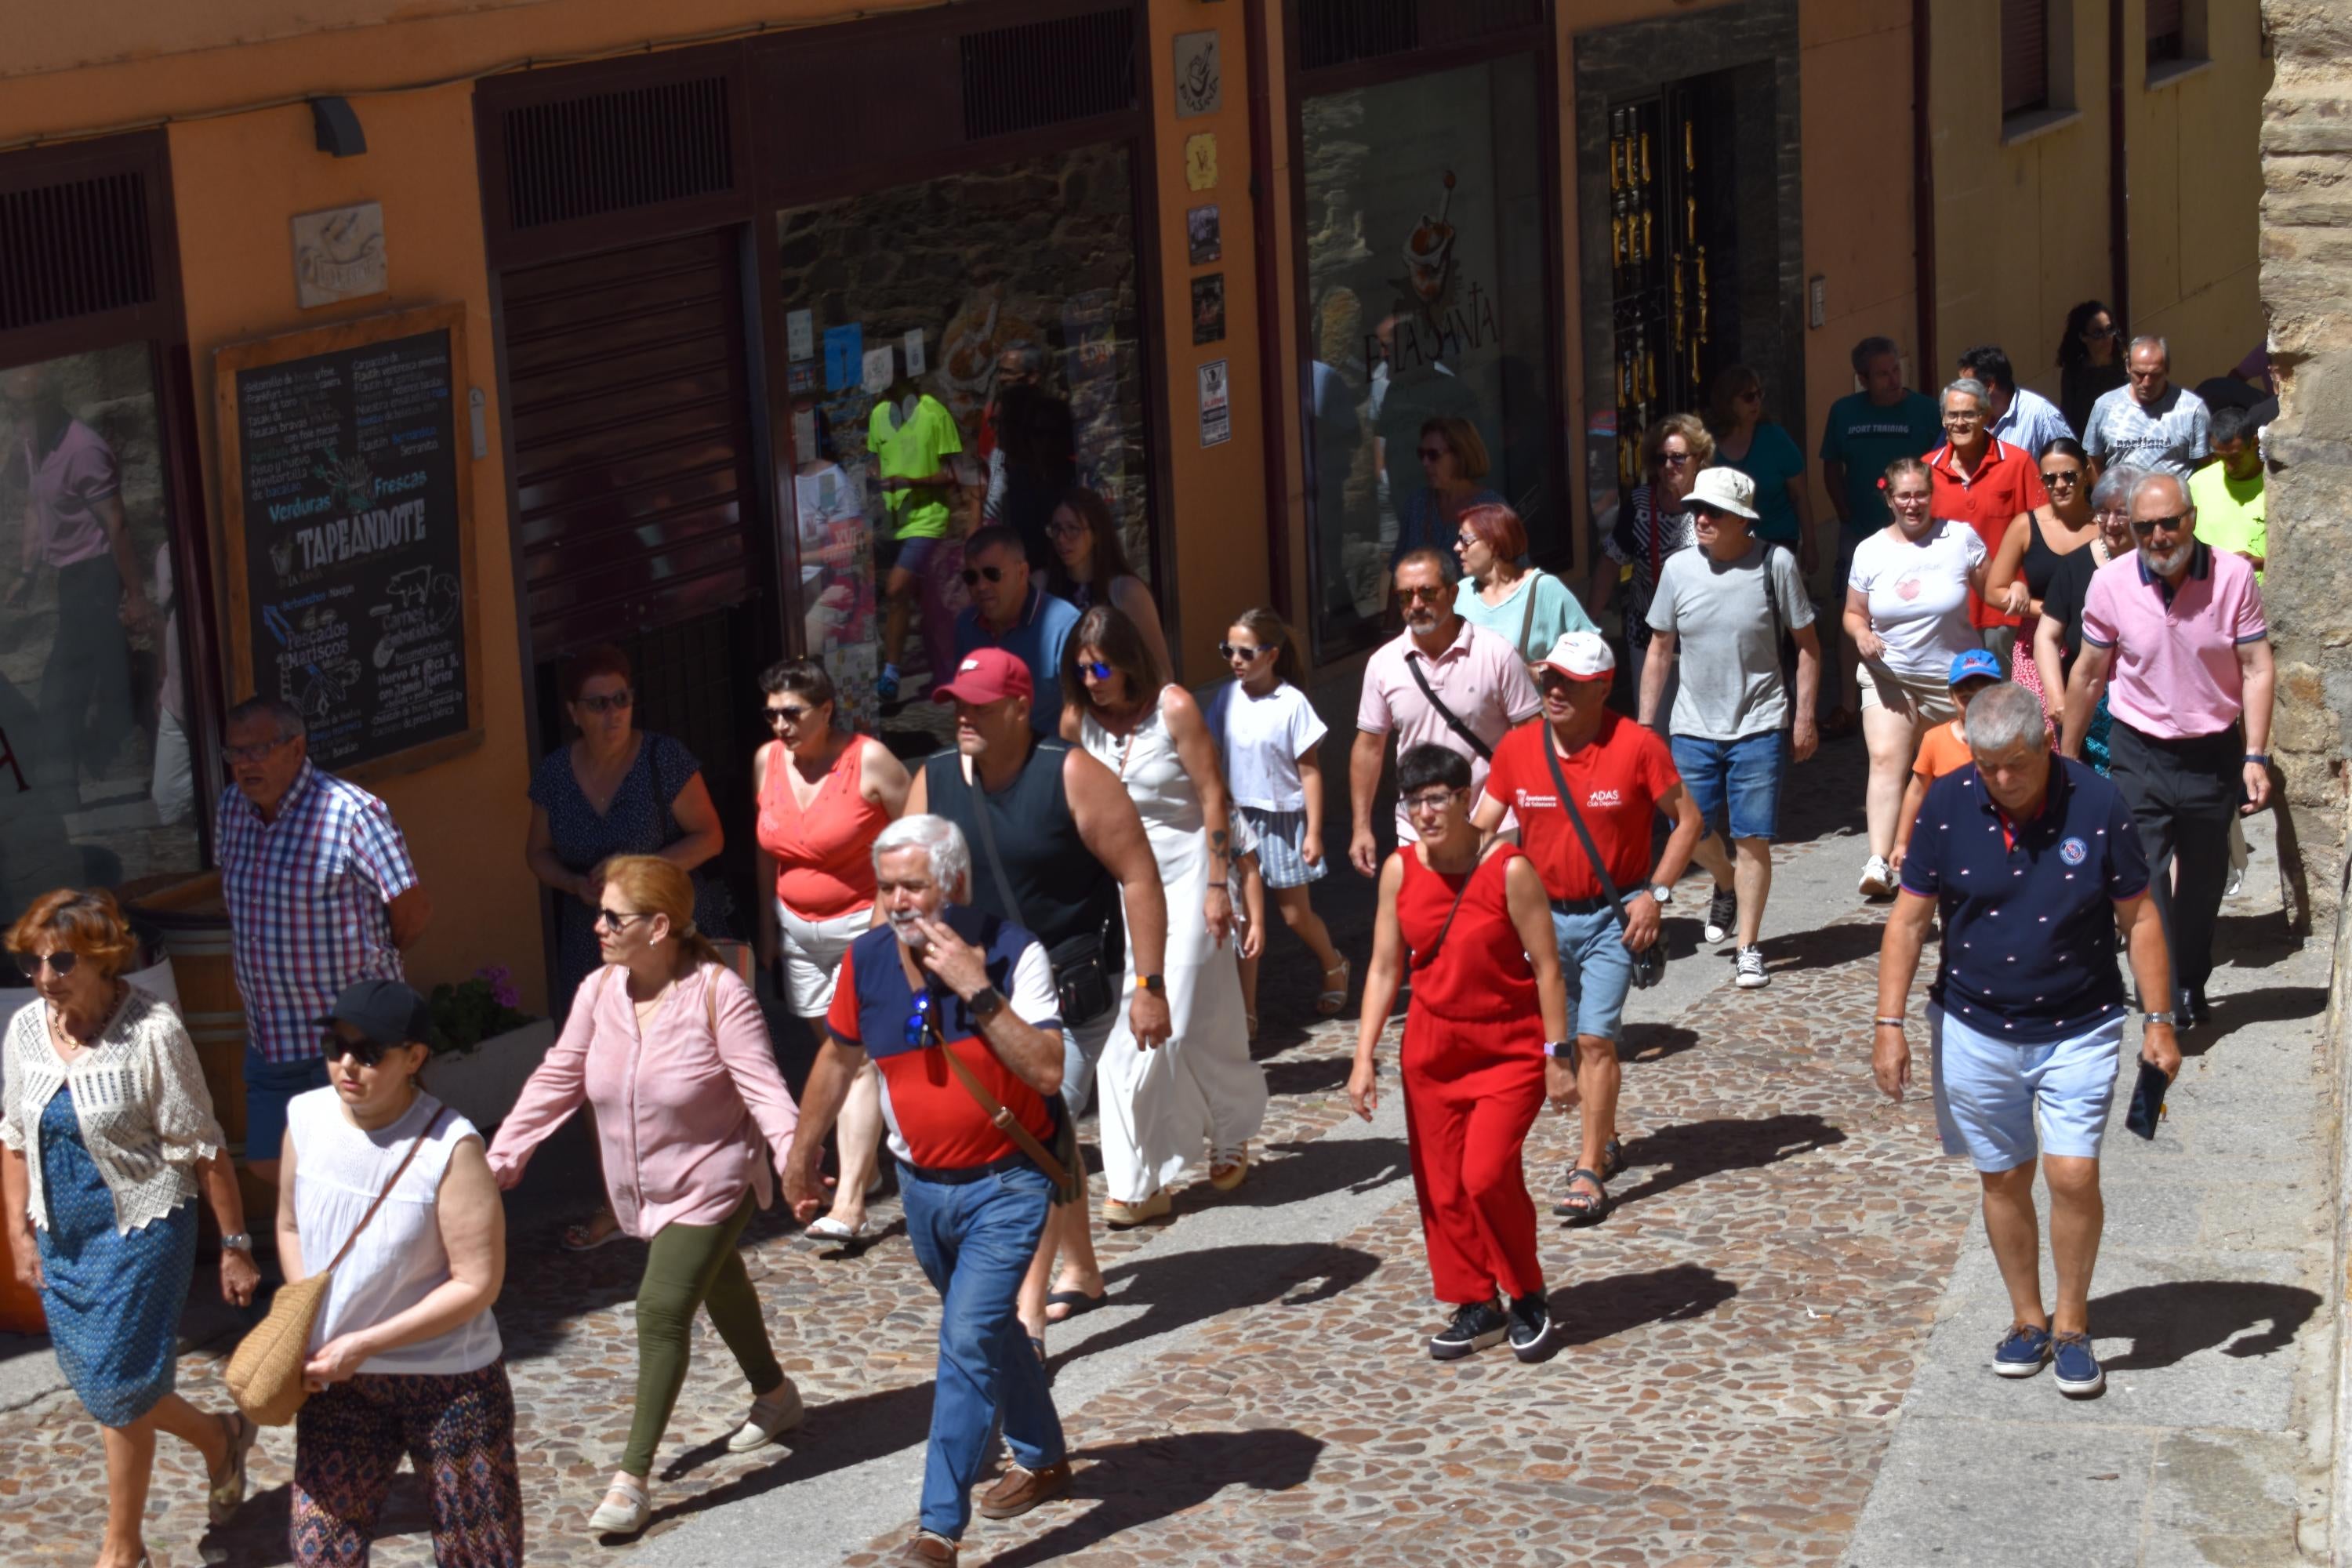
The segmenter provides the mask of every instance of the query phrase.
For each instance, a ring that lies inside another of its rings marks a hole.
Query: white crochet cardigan
[[[26,1156],[29,1219],[40,1230],[49,1228],[39,1152],[39,1121],[60,1084],[68,1085],[82,1140],[112,1195],[118,1233],[125,1235],[169,1214],[197,1193],[194,1166],[219,1152],[225,1142],[190,1036],[173,1008],[134,985],[98,1040],[68,1066],[60,1060],[49,1039],[47,1002],[37,998],[17,1011],[8,1024],[0,1071],[0,1144]]]

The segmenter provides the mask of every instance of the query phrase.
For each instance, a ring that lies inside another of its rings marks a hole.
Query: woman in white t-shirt
[[[1932,516],[1932,476],[1924,462],[1906,457],[1890,464],[1882,481],[1892,520],[1886,528],[1863,541],[1855,550],[1842,620],[1859,654],[1862,723],[1870,761],[1866,808],[1871,853],[1860,879],[1860,891],[1868,898],[1891,896],[1895,882],[1889,863],[1902,795],[1924,729],[1957,716],[1947,679],[1953,657],[1984,645],[1969,621],[1969,591],[1985,595],[1987,549],[1973,527]],[[2013,584],[2007,603],[2012,613],[2022,606],[2024,584]]]

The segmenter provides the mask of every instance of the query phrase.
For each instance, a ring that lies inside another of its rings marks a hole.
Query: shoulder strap
[[[959,754],[958,762],[962,778],[971,799],[976,831],[1004,910],[1005,917],[1017,925],[1026,926],[1000,856],[992,828],[991,808],[975,776],[971,757]]]
[[[1013,1113],[991,1094],[953,1051],[948,1048],[939,1024],[947,1002],[936,985],[929,986],[933,999],[927,1027],[952,1073],[994,1126],[1011,1139],[1018,1148],[1038,1166],[1056,1190],[1067,1190],[1070,1178],[1066,1169]]]
[[[1540,568],[1529,568],[1524,591],[1528,598],[1523,610],[1522,625],[1517,637],[1517,646],[1523,658],[1528,656],[1528,640],[1531,631],[1538,587],[1545,575]]]
[[[1762,578],[1773,635],[1773,647],[1777,652],[1787,633],[1774,583],[1773,570],[1776,552],[1782,548],[1771,540],[1762,540]]]
[[[1408,649],[1404,657],[1407,668],[1424,698],[1453,731],[1473,748],[1483,761],[1492,762],[1493,749],[1472,730],[1439,699],[1420,667],[1421,656],[1417,649]]]
[[[1559,798],[1616,915],[1622,928],[1626,922],[1622,897],[1596,847],[1574,802],[1559,759],[1553,739],[1548,729],[1538,737],[1550,769]]]
[[[414,1140],[391,1177],[375,1196],[357,1225],[347,1237],[331,1262],[319,1274],[330,1274],[343,1261],[361,1233],[373,1218],[383,1204],[404,1174],[424,1143],[432,1136],[450,1108],[444,1104],[435,1114],[424,1131]]]
[[[1419,967],[1426,967],[1433,962],[1456,917],[1472,883],[1486,863],[1483,859],[1470,872],[1458,890],[1445,920],[1429,947],[1417,955],[1420,960]],[[1440,875],[1423,865],[1424,873],[1433,876]]]

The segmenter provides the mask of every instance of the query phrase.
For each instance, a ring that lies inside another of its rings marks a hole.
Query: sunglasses
[[[903,1038],[906,1046],[911,1048],[922,1046],[929,1026],[932,994],[928,989],[914,995],[912,1010],[906,1020]]]
[[[2160,529],[2168,531],[2178,531],[2187,524],[2189,514],[2185,513],[2146,520],[2132,520],[2129,526],[2137,537],[2147,538]]]
[[[1420,449],[1418,455],[1423,462],[1436,462],[1451,455],[1448,449],[1442,447],[1424,447]]]
[[[371,1068],[381,1064],[388,1047],[372,1039],[351,1040],[332,1030],[329,1030],[322,1038],[321,1054],[323,1060],[331,1063],[347,1055],[359,1068]]]
[[[767,721],[772,729],[782,729],[788,724],[796,725],[805,721],[814,710],[804,705],[768,706],[764,710]]]
[[[1450,789],[1443,789],[1423,792],[1407,798],[1404,803],[1409,813],[1432,813],[1443,811],[1456,798],[1457,792]]]
[[[978,568],[967,568],[961,574],[961,579],[967,587],[976,586],[983,578],[991,584],[997,584],[1003,581],[1005,569],[1001,566],[989,566]]]
[[[1666,466],[1679,467],[1693,461],[1693,455],[1687,452],[1661,452],[1659,459],[1660,463]]]
[[[1270,650],[1265,647],[1239,645],[1228,641],[1217,644],[1217,650],[1221,657],[1229,661],[1236,659],[1253,661]]]
[[[2082,476],[2076,471],[2044,471],[2042,475],[2046,486],[2054,487],[2063,486],[2071,487],[2078,484]]]
[[[1113,667],[1099,661],[1080,660],[1078,666],[1080,672],[1097,681],[1108,681],[1115,672]]]
[[[2085,330],[2085,337],[2089,339],[2101,340],[2113,338],[2119,335],[2120,329],[2111,324],[2105,326],[2093,326]]]
[[[1401,597],[1407,601],[1441,602],[1452,595],[1453,591],[1444,584],[1428,586],[1404,587],[1398,590]]]
[[[583,696],[576,699],[576,705],[593,714],[603,715],[610,711],[628,711],[633,704],[633,695],[627,689],[609,695]]]
[[[275,740],[258,744],[224,747],[224,753],[232,763],[247,763],[261,762],[293,738],[280,737]]]
[[[627,913],[600,907],[593,920],[594,926],[599,929],[618,931],[625,930],[631,921],[650,919],[652,915],[642,913]]]
[[[20,952],[14,955],[17,965],[27,980],[37,980],[45,963],[49,972],[61,978],[72,973],[78,965],[79,955],[71,949],[60,949],[46,955]]]

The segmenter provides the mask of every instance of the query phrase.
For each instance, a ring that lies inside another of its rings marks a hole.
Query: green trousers
[[[737,1361],[754,1394],[772,1390],[784,1377],[772,1351],[757,1297],[736,1246],[755,1208],[755,1196],[749,1191],[729,1219],[715,1226],[668,1225],[653,1237],[636,1302],[639,1364],[635,1415],[621,1469],[639,1478],[647,1477],[687,1373],[693,1313],[702,1307]]]

